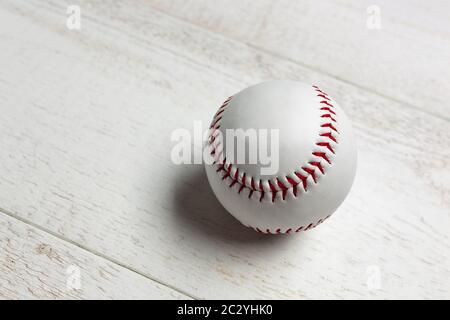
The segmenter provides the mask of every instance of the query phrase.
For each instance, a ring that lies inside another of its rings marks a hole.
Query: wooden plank
[[[187,299],[188,297],[174,290],[168,288],[134,272],[103,259],[25,223],[0,212],[0,298],[5,299],[162,299]]]
[[[447,67],[450,60],[450,21],[449,17],[450,5],[448,1],[437,0],[431,1],[408,0],[396,1],[383,0],[374,2],[369,0],[356,2],[348,0],[316,1],[268,0],[257,1],[247,0],[240,1],[220,0],[216,1],[200,0],[147,0],[151,5],[157,9],[228,37],[287,58],[313,69],[358,86],[409,104],[428,112],[440,115],[448,120],[448,102],[450,98],[450,82],[443,80],[450,78],[450,68]],[[367,25],[374,26],[375,17],[379,17],[381,29],[369,29]],[[379,9],[380,15],[374,15],[373,4]]]
[[[450,140],[447,121],[288,61],[280,59],[159,13],[139,2],[132,6],[118,3],[114,7],[99,1],[82,6],[82,30],[67,31],[64,19],[66,5],[61,1],[30,1],[18,4],[11,1],[2,3],[0,13],[1,60],[0,89],[2,113],[0,120],[0,205],[13,213],[141,273],[201,298],[448,298],[450,283],[448,232],[450,226],[448,169]],[[178,128],[192,129],[194,119],[208,122],[223,98],[250,84],[273,78],[285,78],[318,83],[337,99],[353,121],[359,145],[359,167],[353,191],[335,216],[315,230],[293,237],[263,237],[241,226],[218,204],[208,185],[201,165],[175,166],[170,159],[171,133]],[[375,286],[371,285],[374,271],[381,276]]]

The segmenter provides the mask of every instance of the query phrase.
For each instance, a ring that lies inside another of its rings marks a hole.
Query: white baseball
[[[343,111],[331,97],[317,86],[291,81],[281,81],[277,80],[261,83],[247,88],[226,100],[215,115],[211,125],[210,135],[206,145],[211,162],[205,165],[208,179],[215,194],[223,206],[243,224],[260,232],[273,234],[298,232],[312,228],[323,222],[337,209],[349,192],[355,176],[357,152],[350,123]],[[227,150],[226,129],[279,129],[279,163],[278,170],[275,174],[261,175],[261,163],[243,164],[231,161],[234,150]],[[222,137],[219,142],[218,136]]]

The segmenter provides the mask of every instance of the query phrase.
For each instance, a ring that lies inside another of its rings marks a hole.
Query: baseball
[[[357,155],[355,143],[350,122],[338,104],[320,87],[293,81],[277,80],[262,83],[249,87],[227,99],[213,117],[205,150],[208,160],[205,165],[207,176],[214,193],[222,205],[243,224],[259,232],[270,234],[292,233],[308,230],[322,223],[338,208],[349,192],[355,176]]]

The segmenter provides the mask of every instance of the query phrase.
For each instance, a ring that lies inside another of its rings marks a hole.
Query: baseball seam
[[[269,234],[288,234],[293,232],[297,233],[301,231],[306,231],[314,228],[322,223],[332,215],[328,215],[328,216],[322,219],[320,219],[315,223],[310,223],[310,224],[306,226],[302,226],[294,228],[289,228],[283,231],[279,228],[278,228],[274,231],[268,228],[264,230],[261,229],[257,227],[250,226],[251,228],[260,233]]]
[[[331,99],[326,92],[322,91],[318,86],[313,85],[316,96],[320,98],[319,107],[322,122],[320,126],[321,130],[315,145],[317,149],[310,152],[314,161],[309,161],[291,174],[283,177],[275,177],[272,181],[268,179],[266,184],[261,178],[258,182],[252,177],[248,177],[247,174],[232,164],[226,162],[226,157],[222,158],[223,154],[221,141],[217,142],[218,131],[221,125],[222,115],[228,105],[233,97],[232,95],[224,102],[214,116],[210,128],[210,133],[208,142],[212,149],[210,153],[214,160],[212,164],[217,166],[216,172],[220,175],[223,181],[229,181],[229,189],[237,184],[239,187],[238,191],[239,195],[245,188],[249,190],[248,199],[252,198],[254,194],[259,194],[259,199],[260,203],[264,199],[266,195],[270,196],[273,204],[277,198],[277,194],[281,193],[282,200],[286,200],[287,191],[291,190],[295,198],[299,198],[301,192],[307,192],[312,183],[316,184],[318,174],[325,175],[325,171],[324,162],[332,165],[332,157],[335,153],[335,147],[339,142],[339,135],[336,111]],[[301,226],[295,229],[291,228],[287,229],[283,232],[279,228],[272,232],[270,229],[262,230],[252,227],[258,232],[274,234],[286,233],[304,231],[308,230],[322,223],[327,217],[307,226]]]

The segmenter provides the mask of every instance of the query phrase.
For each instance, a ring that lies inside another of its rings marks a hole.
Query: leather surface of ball
[[[350,122],[338,104],[327,93],[317,86],[286,80],[276,80],[258,84],[247,88],[227,99],[216,113],[211,124],[209,138],[205,146],[208,160],[205,166],[208,179],[213,191],[222,205],[236,218],[245,225],[260,232],[273,234],[298,232],[310,229],[318,225],[328,218],[341,204],[349,192],[356,172],[357,152]],[[243,144],[250,150],[245,151],[245,161],[237,161],[236,157],[239,153],[239,141],[247,141]],[[265,161],[250,161],[251,145],[256,149],[258,155],[266,155]],[[228,132],[240,132],[242,140],[235,138]],[[267,137],[266,145],[260,143]],[[235,142],[234,146],[229,143],[231,139]],[[268,157],[273,162],[267,163]]]

